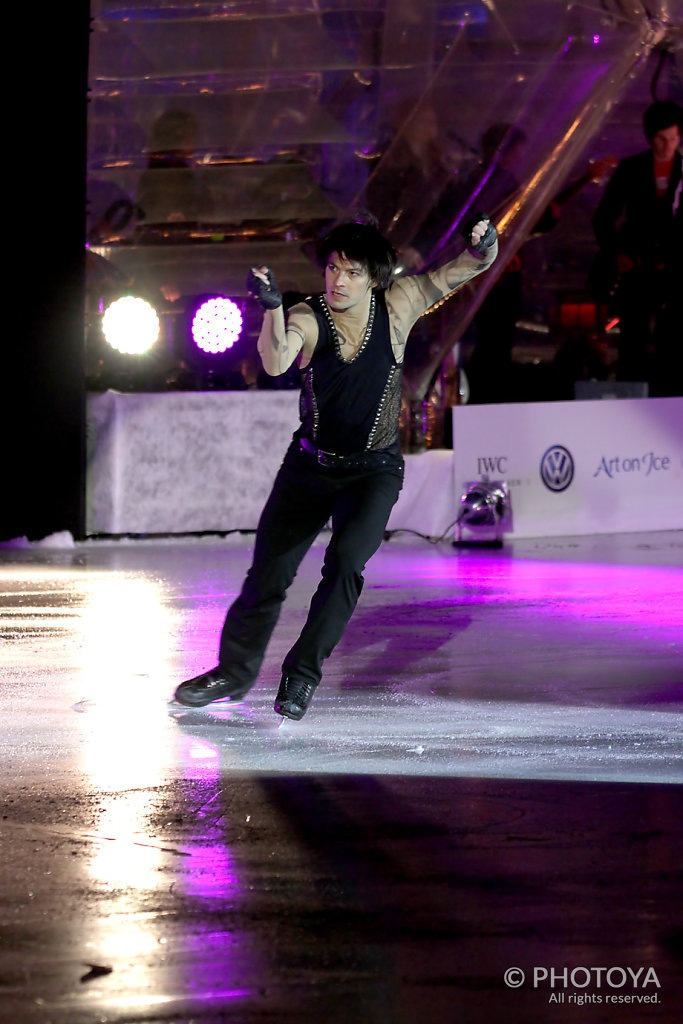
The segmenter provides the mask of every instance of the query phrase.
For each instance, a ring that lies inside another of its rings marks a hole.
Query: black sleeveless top
[[[398,427],[402,387],[402,367],[395,359],[392,348],[385,294],[383,290],[374,290],[366,335],[356,355],[348,361],[341,356],[336,328],[323,293],[307,300],[318,322],[318,339],[311,362],[301,371],[302,383],[300,402],[301,426],[294,435],[298,438],[305,438],[324,452],[344,455],[373,451],[400,452]]]

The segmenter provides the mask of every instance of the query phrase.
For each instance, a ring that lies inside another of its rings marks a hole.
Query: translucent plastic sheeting
[[[372,175],[365,194],[384,228],[404,257],[405,268],[410,271],[440,264],[462,247],[460,228],[475,212],[486,211],[496,222],[500,237],[500,256],[492,268],[459,291],[435,315],[442,320],[420,355],[406,367],[407,392],[412,399],[422,399],[442,360],[461,336],[512,257],[541,220],[548,205],[565,184],[569,172],[584,153],[588,170],[589,144],[621,94],[641,68],[654,47],[680,32],[681,20],[672,21],[671,4],[660,4],[655,18],[639,3],[597,7],[586,5],[538,5],[539,17],[531,20],[529,6],[502,2],[485,4],[492,17],[479,23],[480,33],[475,43],[465,18],[447,54],[415,105],[405,109],[405,116]],[[433,140],[446,134],[452,166],[433,159]],[[443,110],[451,111],[451,128],[442,129]],[[422,169],[431,161],[432,171],[421,180]]]
[[[471,3],[410,0],[243,0],[233,3],[152,0],[142,5],[93,0],[90,75],[88,194],[91,251],[103,259],[89,279],[89,310],[100,309],[103,289],[113,293],[124,284],[167,308],[176,332],[163,342],[171,360],[181,358],[183,303],[195,294],[216,291],[244,298],[246,269],[256,260],[270,264],[284,289],[307,293],[320,285],[311,245],[332,221],[360,206],[369,208],[399,249],[407,269],[420,269],[448,257],[470,202],[496,216],[501,234],[501,256],[493,269],[445,305],[436,338],[405,371],[409,393],[419,396],[493,284],[583,153],[588,160],[590,139],[651,51],[681,31],[681,3],[606,0],[571,5],[562,0],[475,0]],[[510,167],[510,144],[520,132],[525,139]]]

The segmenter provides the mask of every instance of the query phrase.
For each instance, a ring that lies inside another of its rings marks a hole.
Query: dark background
[[[69,4],[42,5],[39,16],[28,7],[11,17],[6,45],[20,56],[25,72],[14,79],[18,94],[9,105],[12,109],[10,138],[6,140],[20,159],[5,181],[6,223],[6,327],[1,393],[3,458],[0,540],[26,535],[33,539],[61,529],[82,536],[83,520],[81,486],[85,442],[83,341],[84,245],[89,4],[80,0],[70,0]]]

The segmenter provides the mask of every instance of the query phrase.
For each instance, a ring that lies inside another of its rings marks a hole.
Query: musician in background
[[[652,396],[683,395],[682,367],[683,219],[682,157],[679,150],[683,120],[683,109],[674,101],[657,101],[648,107],[643,118],[643,127],[650,149],[621,160],[608,183],[593,218],[593,227],[601,250],[592,277],[596,298],[610,301],[620,327],[617,368],[617,379],[629,381],[649,381]]]

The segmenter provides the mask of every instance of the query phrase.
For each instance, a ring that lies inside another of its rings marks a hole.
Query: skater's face
[[[347,259],[343,254],[333,252],[330,256],[325,267],[325,280],[327,301],[332,309],[339,311],[349,310],[361,303],[366,299],[373,286],[367,267],[361,262]]]

